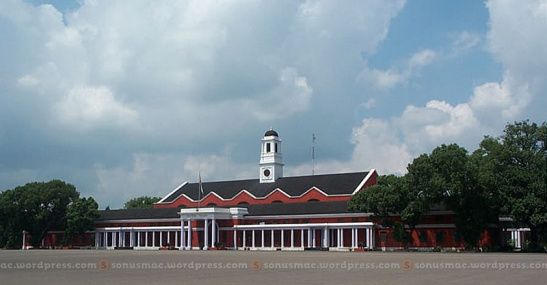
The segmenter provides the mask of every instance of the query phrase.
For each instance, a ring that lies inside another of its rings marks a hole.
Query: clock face
[[[263,173],[265,177],[269,177],[271,173],[269,169],[265,169],[263,172]]]

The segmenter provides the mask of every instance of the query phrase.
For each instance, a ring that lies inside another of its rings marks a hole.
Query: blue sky
[[[402,174],[412,158],[443,143],[457,143],[473,151],[484,135],[499,135],[507,122],[528,119],[538,122],[545,121],[547,69],[547,1],[315,1],[87,1],[7,0],[0,3],[0,138],[0,191],[28,182],[60,178],[76,185],[83,195],[96,197],[101,206],[118,207],[129,198],[141,195],[162,196],[184,180],[195,181],[200,170],[205,181],[258,177],[259,139],[272,126],[282,137],[286,176],[311,174],[310,148],[312,132],[317,136],[317,172],[324,173],[377,169],[381,174]]]

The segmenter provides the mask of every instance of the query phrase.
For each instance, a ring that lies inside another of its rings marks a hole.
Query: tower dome
[[[267,136],[272,136],[279,137],[278,133],[272,129],[271,129],[265,132],[267,133],[264,134],[265,138]]]

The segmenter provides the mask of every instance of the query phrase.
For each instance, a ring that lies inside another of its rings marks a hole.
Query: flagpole
[[[201,175],[199,171],[198,173],[199,180],[198,189],[198,206],[197,211],[199,211],[201,199],[202,186]]]

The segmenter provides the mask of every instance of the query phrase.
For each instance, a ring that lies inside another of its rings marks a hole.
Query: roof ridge
[[[311,177],[328,176],[344,175],[353,174],[364,174],[370,172],[368,171],[357,171],[355,172],[349,172],[333,173],[325,174],[305,175],[295,176],[281,177],[277,179],[299,178]],[[246,179],[226,180],[202,181],[203,185],[205,183],[210,183],[231,182],[252,181],[259,181],[259,179],[257,178],[253,178],[251,179]],[[199,184],[199,182],[188,182],[188,184]]]

